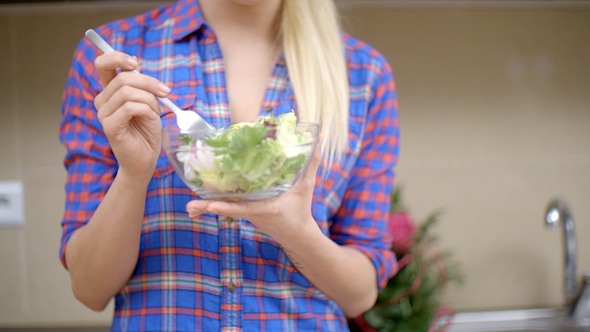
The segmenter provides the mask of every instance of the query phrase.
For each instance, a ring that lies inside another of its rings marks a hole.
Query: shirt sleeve
[[[395,256],[391,249],[391,237],[388,231],[388,223],[392,192],[395,178],[394,173],[394,167],[397,161],[399,146],[399,133],[396,92],[392,72],[388,64],[384,61],[381,71],[372,88],[372,98],[369,105],[359,156],[351,172],[350,180],[344,194],[341,206],[333,220],[330,230],[330,237],[338,244],[357,249],[365,254],[375,266],[377,273],[377,283],[380,290],[384,287],[391,276],[397,272],[397,265]]]
[[[62,222],[62,235],[60,249],[60,259],[63,265],[67,268],[65,257],[66,246],[73,233],[88,222],[104,197],[115,175],[117,168],[117,163],[97,116],[97,112],[94,106],[94,98],[103,89],[94,66],[94,60],[96,56],[95,48],[84,39],[78,44],[62,98],[62,119],[59,129],[60,140],[67,150],[64,162],[67,171],[65,211]]]

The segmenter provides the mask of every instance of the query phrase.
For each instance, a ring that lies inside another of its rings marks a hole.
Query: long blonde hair
[[[339,160],[348,145],[349,95],[349,87],[344,47],[341,37],[336,7],[333,0],[284,0],[281,16],[280,30],[286,62],[298,107],[299,121],[320,123],[322,127],[323,140],[322,149],[322,155],[331,165],[333,161]]]

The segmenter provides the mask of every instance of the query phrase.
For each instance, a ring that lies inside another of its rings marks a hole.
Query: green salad
[[[277,117],[262,118],[253,123],[245,122],[235,124],[213,136],[203,140],[196,140],[187,135],[181,135],[177,157],[182,165],[185,178],[199,187],[221,193],[247,193],[263,191],[270,187],[285,184],[292,181],[305,164],[312,150],[313,137],[310,132],[297,132],[296,127],[296,117],[293,111]]]

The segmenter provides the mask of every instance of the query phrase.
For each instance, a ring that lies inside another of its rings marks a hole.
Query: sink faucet
[[[558,228],[560,224],[564,226],[564,231],[565,239],[564,243],[565,247],[565,282],[564,289],[566,297],[566,301],[569,303],[577,294],[577,289],[575,281],[576,275],[577,250],[575,236],[574,223],[569,209],[563,200],[556,199],[551,201],[547,208],[546,219],[546,226],[551,229],[554,230]]]
[[[564,290],[566,298],[566,306],[576,325],[590,325],[590,270],[585,270],[581,292],[576,285],[576,271],[577,253],[574,224],[571,212],[565,202],[556,198],[548,204],[546,215],[546,226],[551,229],[555,229],[562,225],[564,230],[565,262],[565,269]]]
[[[573,303],[571,314],[574,320],[577,325],[582,325],[586,326],[590,325],[590,271],[586,270],[584,273],[582,289],[578,296]]]

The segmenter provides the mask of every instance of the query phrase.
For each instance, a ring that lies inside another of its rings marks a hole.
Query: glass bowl
[[[319,125],[312,123],[300,123],[290,126],[261,125],[259,120],[256,124],[239,124],[235,125],[211,124],[217,129],[216,134],[206,139],[196,141],[173,124],[163,126],[163,145],[169,160],[178,175],[187,186],[203,199],[222,201],[237,201],[246,202],[273,199],[287,192],[298,180],[309,165],[319,139]]]

